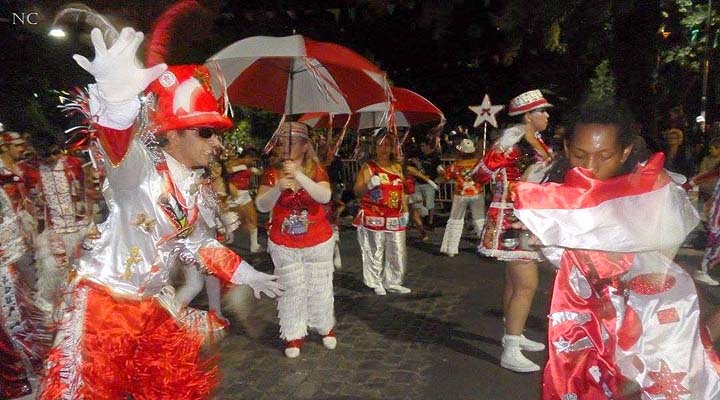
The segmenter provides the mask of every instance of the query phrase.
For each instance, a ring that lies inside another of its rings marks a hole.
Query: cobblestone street
[[[252,310],[243,323],[235,322],[220,345],[223,379],[218,399],[316,399],[320,400],[433,399],[539,399],[541,373],[519,374],[499,367],[502,330],[501,296],[503,277],[502,263],[479,257],[475,251],[476,244],[466,233],[459,256],[452,258],[438,254],[443,228],[438,228],[431,234],[432,242],[422,243],[415,232],[408,232],[408,269],[405,282],[414,292],[408,295],[377,296],[362,283],[362,266],[354,228],[347,228],[340,233],[343,268],[335,273],[335,298],[338,346],[334,351],[326,350],[317,335],[308,338],[298,359],[286,359],[279,335],[274,301],[264,298],[253,302]],[[553,274],[548,266],[542,266],[538,291],[525,334],[534,340],[546,341],[546,320]],[[691,272],[699,265],[703,251],[682,249],[676,260]],[[700,287],[706,309],[720,303],[720,288]],[[273,269],[268,255],[262,254],[248,257],[259,269],[269,272]],[[529,358],[544,365],[547,352],[525,353]],[[240,246],[240,254],[247,254],[247,249]],[[236,243],[247,241],[241,237]]]
[[[319,336],[310,336],[297,359],[287,359],[283,354],[283,342],[279,339],[274,301],[265,298],[254,303],[253,311],[244,324],[236,323],[221,344],[223,380],[219,399],[531,399],[539,397],[540,374],[518,374],[499,367],[501,328],[501,295],[503,271],[500,263],[478,257],[475,252],[475,242],[463,240],[459,256],[451,258],[437,254],[443,229],[436,229],[430,243],[420,242],[414,232],[408,235],[409,262],[406,283],[414,292],[409,295],[377,296],[362,284],[362,267],[354,229],[347,229],[342,232],[343,269],[335,273],[335,281],[338,346],[333,352],[322,347]],[[532,338],[544,341],[545,322],[550,274],[543,271],[541,285],[526,334]],[[265,271],[273,269],[268,256],[262,255],[251,259]],[[545,352],[527,354],[535,362],[544,362]]]

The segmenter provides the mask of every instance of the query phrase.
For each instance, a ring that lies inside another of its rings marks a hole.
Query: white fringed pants
[[[277,304],[281,338],[286,341],[300,339],[306,336],[309,328],[314,330],[323,335],[328,334],[335,325],[333,287],[333,251],[335,244],[335,239],[331,238],[325,242],[311,247],[301,248],[292,248],[276,244],[269,239],[268,251],[272,258],[275,267],[274,274],[278,276],[278,282],[284,286],[285,292],[278,300]]]
[[[468,196],[454,195],[450,215],[446,226],[440,251],[445,254],[452,255],[458,254],[458,249],[464,226],[466,212],[469,206],[471,211],[475,228],[478,238],[482,238],[482,232],[485,220],[485,209],[484,196],[481,194],[474,196]]]

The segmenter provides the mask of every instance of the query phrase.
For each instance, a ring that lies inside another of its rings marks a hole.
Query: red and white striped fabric
[[[221,71],[230,101],[234,104],[256,107],[286,115],[314,112],[350,113],[366,106],[389,100],[390,92],[385,75],[377,66],[350,49],[333,43],[319,42],[297,35],[283,37],[254,36],[238,41],[226,47],[208,59],[206,65],[212,69],[216,67]],[[221,82],[213,82],[215,93],[223,93],[223,88],[218,86]]]
[[[594,180],[588,171],[576,169],[569,172],[564,184],[543,184],[519,183],[516,188],[515,215],[545,244],[560,249],[559,271],[554,284],[548,335],[550,355],[543,376],[543,399],[624,399],[633,386],[643,399],[720,399],[719,363],[701,323],[697,294],[691,277],[665,254],[672,254],[699,219],[682,189],[672,182],[663,168],[664,155],[656,154],[632,173],[603,181]]]
[[[685,192],[673,182],[663,168],[664,156],[658,152],[633,173],[602,181],[595,180],[589,171],[578,169],[569,171],[563,184],[551,184],[539,185],[528,183],[520,183],[516,186],[515,215],[547,246],[558,246],[570,248],[619,252],[635,252],[672,249],[679,247],[687,235],[699,222],[698,214],[688,201]]]

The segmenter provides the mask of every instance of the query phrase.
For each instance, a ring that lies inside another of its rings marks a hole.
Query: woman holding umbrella
[[[360,200],[360,210],[354,222],[358,233],[358,239],[362,254],[364,283],[375,291],[376,295],[386,295],[388,291],[400,293],[411,293],[410,289],[402,285],[406,264],[406,230],[408,216],[402,163],[398,159],[397,136],[391,133],[377,136],[375,148],[375,159],[367,162],[359,172],[354,185],[355,196]]]
[[[256,204],[260,212],[271,212],[268,247],[280,282],[287,288],[286,294],[277,302],[281,338],[286,341],[285,355],[290,358],[298,357],[309,327],[321,334],[324,347],[331,350],[336,347],[333,287],[333,255],[334,241],[332,237],[332,229],[326,217],[323,205],[331,200],[331,192],[326,171],[322,167],[313,149],[307,125],[297,122],[286,122],[280,125],[276,145],[285,151],[284,161],[266,169],[260,183]]]

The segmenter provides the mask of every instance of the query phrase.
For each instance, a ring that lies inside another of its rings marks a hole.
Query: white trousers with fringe
[[[441,246],[440,252],[450,255],[454,255],[458,254],[459,243],[461,239],[464,226],[464,222],[467,209],[470,208],[472,214],[473,222],[478,238],[483,238],[481,237],[485,219],[485,206],[483,194],[474,196],[466,196],[454,195],[450,215],[448,219]]]
[[[272,258],[275,268],[274,273],[279,277],[278,282],[284,286],[285,292],[278,300],[277,304],[280,328],[280,337],[286,341],[300,339],[306,336],[309,328],[314,330],[323,335],[327,335],[335,325],[333,287],[333,252],[335,240],[331,238],[327,241],[311,247],[301,248],[292,248],[276,244],[269,240],[268,251]]]
[[[363,265],[363,276],[365,285],[371,288],[376,288],[381,286],[396,285],[402,284],[407,262],[406,251],[406,231],[379,231],[371,230],[361,227],[357,227],[358,239],[361,250]]]

